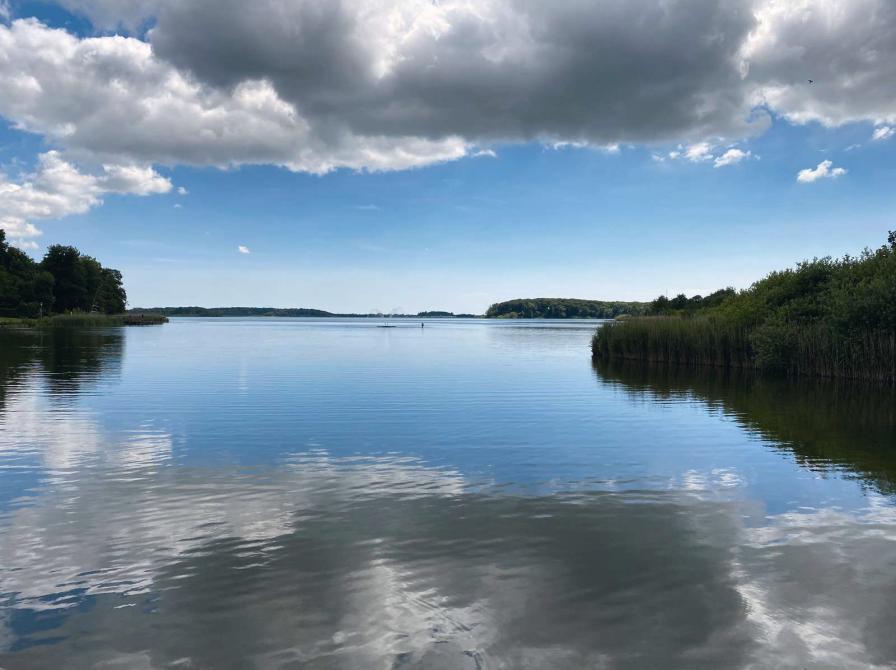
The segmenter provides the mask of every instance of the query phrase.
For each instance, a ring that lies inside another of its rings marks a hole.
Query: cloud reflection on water
[[[4,398],[0,464],[31,468],[39,476],[27,491],[0,510],[0,666],[12,668],[72,667],[321,668],[890,668],[896,658],[892,621],[896,620],[896,510],[885,492],[869,492],[867,508],[846,510],[824,505],[769,514],[762,502],[729,493],[743,491],[745,476],[735,468],[686,468],[663,487],[613,491],[600,487],[513,488],[501,482],[471,481],[462,471],[398,454],[336,456],[322,448],[295,447],[274,464],[184,463],[176,458],[177,437],[149,421],[109,428],[95,412],[74,402],[85,387],[41,385],[45,372],[28,367]]]

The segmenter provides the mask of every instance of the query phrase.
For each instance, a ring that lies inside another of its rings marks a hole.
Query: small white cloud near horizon
[[[824,160],[813,169],[808,168],[799,171],[797,175],[797,181],[801,183],[812,183],[820,179],[829,178],[833,179],[845,175],[848,171],[840,167],[832,168],[833,164],[831,160]]]
[[[182,205],[178,203],[173,205],[174,208],[178,209],[182,208]]]
[[[239,253],[244,254],[250,254],[251,252],[249,248],[247,246],[243,245],[238,245],[237,249]]]
[[[185,187],[181,186],[177,188],[177,191],[178,195],[184,196],[188,194],[189,193],[187,189]]]
[[[752,152],[748,150],[746,151],[736,148],[731,148],[722,155],[716,158],[714,162],[714,167],[718,168],[737,164],[744,160],[752,157]]]
[[[491,149],[483,149],[476,152],[470,155],[473,157],[484,157],[497,158],[497,155],[495,151]]]
[[[883,141],[892,138],[896,133],[896,128],[888,126],[882,126],[877,128],[873,131],[872,138],[873,141]]]

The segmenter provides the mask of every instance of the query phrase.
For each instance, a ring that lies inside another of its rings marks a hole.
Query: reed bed
[[[751,328],[736,325],[719,316],[671,316],[667,317],[641,317],[607,324],[598,330],[592,341],[592,353],[595,358],[635,360],[689,366],[711,366],[772,371],[786,374],[869,380],[896,383],[896,334],[883,330],[860,333],[840,334],[824,323],[767,325]]]

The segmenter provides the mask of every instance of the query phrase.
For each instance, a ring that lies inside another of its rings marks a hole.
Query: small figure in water
[[[424,322],[421,322],[421,328],[424,328],[425,324]]]

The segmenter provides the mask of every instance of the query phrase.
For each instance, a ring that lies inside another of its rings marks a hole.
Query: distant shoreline
[[[512,319],[560,319],[569,320],[608,319],[642,314],[647,310],[648,303],[557,298],[513,299],[491,305],[485,314],[460,313],[438,310],[429,310],[411,314],[361,313],[336,313],[313,308],[231,307],[205,307],[193,306],[132,308],[127,313],[150,314],[179,317],[299,317],[344,318],[387,318],[404,319],[437,318],[454,319],[463,318]]]
[[[152,308],[135,308],[128,310],[128,314],[162,315],[164,316],[210,318],[232,317],[331,318],[365,318],[378,319],[389,318],[408,319],[431,318],[483,318],[483,315],[469,314],[456,314],[448,312],[425,312],[414,314],[352,313],[334,313],[321,310],[306,308],[232,307],[215,307],[211,308],[195,307],[154,307]]]

